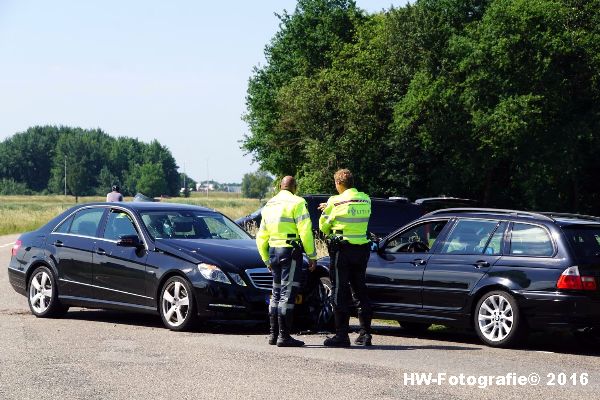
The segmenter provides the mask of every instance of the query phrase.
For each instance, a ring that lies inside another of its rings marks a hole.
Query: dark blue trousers
[[[273,279],[273,285],[272,294],[270,302],[269,313],[272,315],[279,315],[284,316],[293,314],[295,304],[295,300],[301,286],[300,278],[302,271],[302,264],[303,260],[301,251],[290,247],[281,247],[279,248],[270,248],[269,253]]]

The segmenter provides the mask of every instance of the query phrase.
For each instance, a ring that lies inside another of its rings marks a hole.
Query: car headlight
[[[215,265],[203,263],[198,264],[198,268],[203,277],[209,280],[228,284],[232,284],[230,281],[225,274],[220,268]]]
[[[237,284],[241,286],[247,286],[246,282],[242,279],[240,275],[235,273],[229,273],[229,275],[233,281]]]

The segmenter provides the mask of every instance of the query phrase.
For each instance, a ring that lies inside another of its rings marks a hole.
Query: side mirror
[[[371,252],[378,252],[379,250],[379,246],[378,242],[374,242],[372,241],[370,245],[370,248]]]
[[[379,252],[380,248],[380,246],[381,238],[371,232],[369,232],[368,235],[370,242],[371,240],[370,248],[372,252]]]
[[[139,248],[143,247],[143,243],[142,243],[137,235],[122,235],[124,236],[120,236],[119,240],[117,242],[117,246],[126,247],[132,247]]]

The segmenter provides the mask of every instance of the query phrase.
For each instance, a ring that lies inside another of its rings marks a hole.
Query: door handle
[[[475,263],[474,264],[475,267],[479,269],[482,268],[486,268],[490,267],[490,263],[486,261],[482,260],[480,260]]]
[[[96,251],[97,254],[100,255],[106,255],[106,251],[104,249],[100,248],[99,247]]]
[[[426,265],[426,260],[422,259],[416,259],[412,261],[412,264],[416,266],[421,266]]]
[[[63,242],[59,240],[57,240],[52,244],[56,247],[63,247]]]

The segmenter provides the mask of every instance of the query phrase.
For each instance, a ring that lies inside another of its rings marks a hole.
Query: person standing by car
[[[106,195],[106,202],[121,202],[123,201],[123,197],[121,193],[120,194],[120,189],[118,185],[113,185],[112,187],[112,191]]]
[[[273,274],[273,286],[269,309],[270,331],[269,344],[281,347],[301,347],[305,343],[290,336],[293,320],[293,314],[296,296],[300,286],[300,274],[303,261],[303,251],[305,251],[310,261],[308,270],[313,271],[316,266],[316,253],[310,216],[304,199],[295,195],[297,187],[295,179],[291,176],[287,176],[282,179],[279,193],[266,203],[262,211],[262,220],[256,236],[256,244],[262,259]]]
[[[354,180],[351,171],[347,169],[340,169],[334,175],[335,185],[339,195],[330,197],[327,202],[320,204],[319,209],[323,212],[319,220],[319,228],[328,238],[327,242],[331,261],[330,266],[330,276],[332,283],[332,298],[334,309],[336,332],[335,336],[326,339],[323,345],[333,347],[350,347],[350,340],[348,335],[349,325],[349,309],[350,287],[357,302],[360,327],[360,333],[354,344],[368,346],[372,344],[371,326],[372,310],[366,287],[365,278],[367,264],[370,254],[369,240],[367,238],[367,228],[371,212],[371,201],[368,195],[354,188]]]

